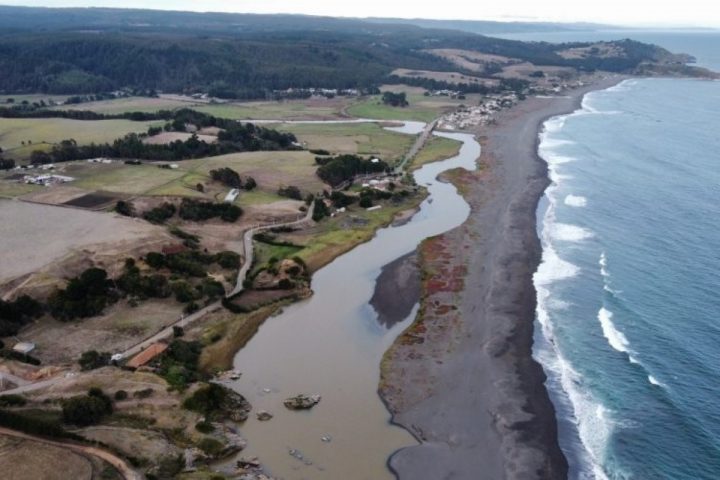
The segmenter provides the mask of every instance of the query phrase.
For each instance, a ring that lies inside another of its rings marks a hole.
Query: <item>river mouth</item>
[[[463,223],[470,213],[469,207],[452,185],[436,180],[439,173],[454,168],[475,169],[481,148],[471,134],[439,133],[435,135],[460,140],[463,144],[458,155],[449,159],[425,165],[414,173],[417,184],[428,187],[429,196],[412,219],[404,225],[380,229],[372,240],[339,257],[313,275],[313,297],[286,308],[281,314],[267,320],[252,339],[235,357],[234,368],[243,373],[240,379],[227,384],[248,398],[255,412],[266,410],[274,416],[270,421],[259,421],[253,414],[240,429],[249,444],[241,456],[248,457],[257,456],[273,476],[285,479],[374,480],[395,478],[387,467],[388,456],[401,448],[417,444],[416,440],[404,429],[390,423],[390,415],[377,393],[382,356],[395,339],[415,318],[417,305],[403,321],[388,328],[378,323],[377,314],[369,303],[382,267],[415,249],[423,239],[442,233]],[[321,402],[310,411],[290,411],[283,406],[283,400],[301,393],[322,396]]]

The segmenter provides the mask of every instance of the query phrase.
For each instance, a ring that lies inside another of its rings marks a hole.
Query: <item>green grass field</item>
[[[183,177],[187,171],[163,169],[150,165],[141,165],[133,166],[121,164],[106,165],[100,164],[72,166],[75,168],[68,168],[67,174],[76,178],[72,186],[89,190],[103,190],[136,195],[150,192]]]
[[[275,245],[257,241],[255,240],[253,250],[255,263],[250,276],[259,270],[267,267],[271,258],[275,258],[279,261],[296,256],[304,248],[300,247],[281,245]]]
[[[432,136],[419,153],[415,156],[410,165],[410,169],[414,170],[427,163],[431,163],[440,160],[446,159],[456,155],[459,151],[463,143],[456,140],[440,137]]]
[[[369,211],[356,205],[349,208],[347,213],[323,220],[316,228],[308,231],[290,234],[289,238],[292,243],[305,246],[296,254],[306,262],[310,270],[314,272],[341,254],[350,250],[359,244],[370,240],[379,228],[388,225],[399,212],[413,208],[420,204],[426,195],[422,191],[404,200],[400,205],[384,204],[381,209]]]
[[[479,95],[470,95],[464,100],[456,100],[445,97],[427,97],[422,94],[422,89],[399,85],[395,86],[383,87],[383,91],[406,92],[409,105],[405,107],[394,107],[382,104],[380,95],[365,98],[347,109],[347,113],[355,117],[388,120],[411,120],[429,122],[446,112],[452,110],[462,104],[469,105],[477,104]]]
[[[19,183],[11,181],[6,181],[0,180],[0,198],[13,198],[36,191],[45,187],[34,185],[28,185],[23,183]]]
[[[308,149],[325,149],[333,153],[340,154],[347,153],[378,156],[391,162],[400,159],[410,148],[416,137],[389,131],[374,123],[348,123],[346,124],[278,124],[273,126],[279,130],[291,132],[295,134],[301,142],[305,142]]]
[[[247,102],[242,103],[202,105],[193,108],[199,111],[223,118],[238,119],[251,119],[262,120],[325,119],[338,118],[343,107],[349,104],[349,100],[340,98],[328,100],[306,100]]]
[[[27,159],[34,148],[30,145],[42,144],[55,144],[67,139],[73,139],[79,144],[99,143],[110,142],[132,132],[145,132],[152,125],[162,124],[162,122],[135,122],[127,120],[117,120],[85,121],[57,118],[27,119],[18,119],[0,118],[0,146],[10,158]],[[48,145],[44,145],[40,148],[48,149]]]
[[[12,94],[8,95],[0,95],[0,106],[8,106],[20,104],[24,101],[31,103],[44,101],[47,105],[52,102],[64,102],[68,97],[68,95],[35,94]],[[8,99],[13,99],[12,103],[7,102]]]
[[[83,103],[53,107],[56,110],[71,110],[92,111],[104,114],[118,114],[128,112],[156,112],[160,110],[171,110],[185,107],[194,109],[197,104],[180,100],[162,98],[140,97],[128,97],[124,98]]]
[[[279,201],[285,200],[287,199],[272,192],[259,189],[255,189],[248,192],[243,191],[236,201],[236,204],[242,207],[247,206],[267,204]]]
[[[260,190],[267,192],[274,192],[282,185],[294,185],[305,191],[319,191],[327,187],[316,175],[317,166],[314,160],[314,155],[306,151],[265,151],[261,152],[246,152],[202,159],[182,161],[180,167],[198,174],[208,175],[210,170],[225,167],[232,168],[240,174],[252,176],[258,184]]]

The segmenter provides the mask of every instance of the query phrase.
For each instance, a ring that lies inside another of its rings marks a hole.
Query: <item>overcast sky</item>
[[[481,19],[507,21],[530,21],[591,22],[645,26],[701,26],[720,27],[720,0],[601,0],[597,1],[577,0],[444,0],[437,1],[421,0],[265,0],[155,0],[151,2],[144,0],[0,0],[0,4],[15,5],[66,7],[73,6],[97,6],[127,8],[138,8],[255,13],[297,13],[332,16],[425,18],[448,19]]]

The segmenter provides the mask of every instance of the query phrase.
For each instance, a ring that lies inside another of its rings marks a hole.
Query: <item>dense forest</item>
[[[46,9],[0,6],[0,93],[37,92],[68,94],[103,92],[123,88],[148,89],[177,92],[208,92],[212,95],[233,98],[265,98],[271,90],[317,87],[345,89],[373,87],[383,83],[395,68],[435,70],[458,70],[445,60],[424,52],[429,48],[463,48],[513,57],[539,64],[572,66],[587,70],[627,71],[637,67],[642,61],[658,59],[669,53],[657,47],[629,41],[617,42],[626,55],[616,58],[595,57],[566,59],[557,53],[561,46],[542,42],[529,43],[494,38],[453,30],[427,29],[411,25],[381,24],[348,19],[279,15],[210,14],[101,9]]]

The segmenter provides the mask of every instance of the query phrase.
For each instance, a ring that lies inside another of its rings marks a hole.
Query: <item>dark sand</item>
[[[406,319],[420,299],[420,274],[417,256],[417,252],[413,251],[384,266],[376,281],[376,285],[370,303],[378,314],[377,322],[389,328],[401,321]]]
[[[622,79],[614,76],[556,98],[530,98],[500,115],[497,125],[478,132],[483,146],[479,172],[449,175],[473,209],[467,222],[458,228],[425,242],[419,250],[423,277],[421,310],[415,323],[399,337],[383,359],[380,393],[397,423],[408,428],[422,443],[396,452],[388,463],[401,479],[413,480],[470,479],[566,479],[568,464],[559,446],[554,409],[544,385],[545,376],[541,367],[532,357],[533,328],[537,298],[532,279],[542,255],[536,228],[536,206],[549,182],[546,165],[537,155],[538,133],[545,119],[577,110],[585,93],[614,85]]]

